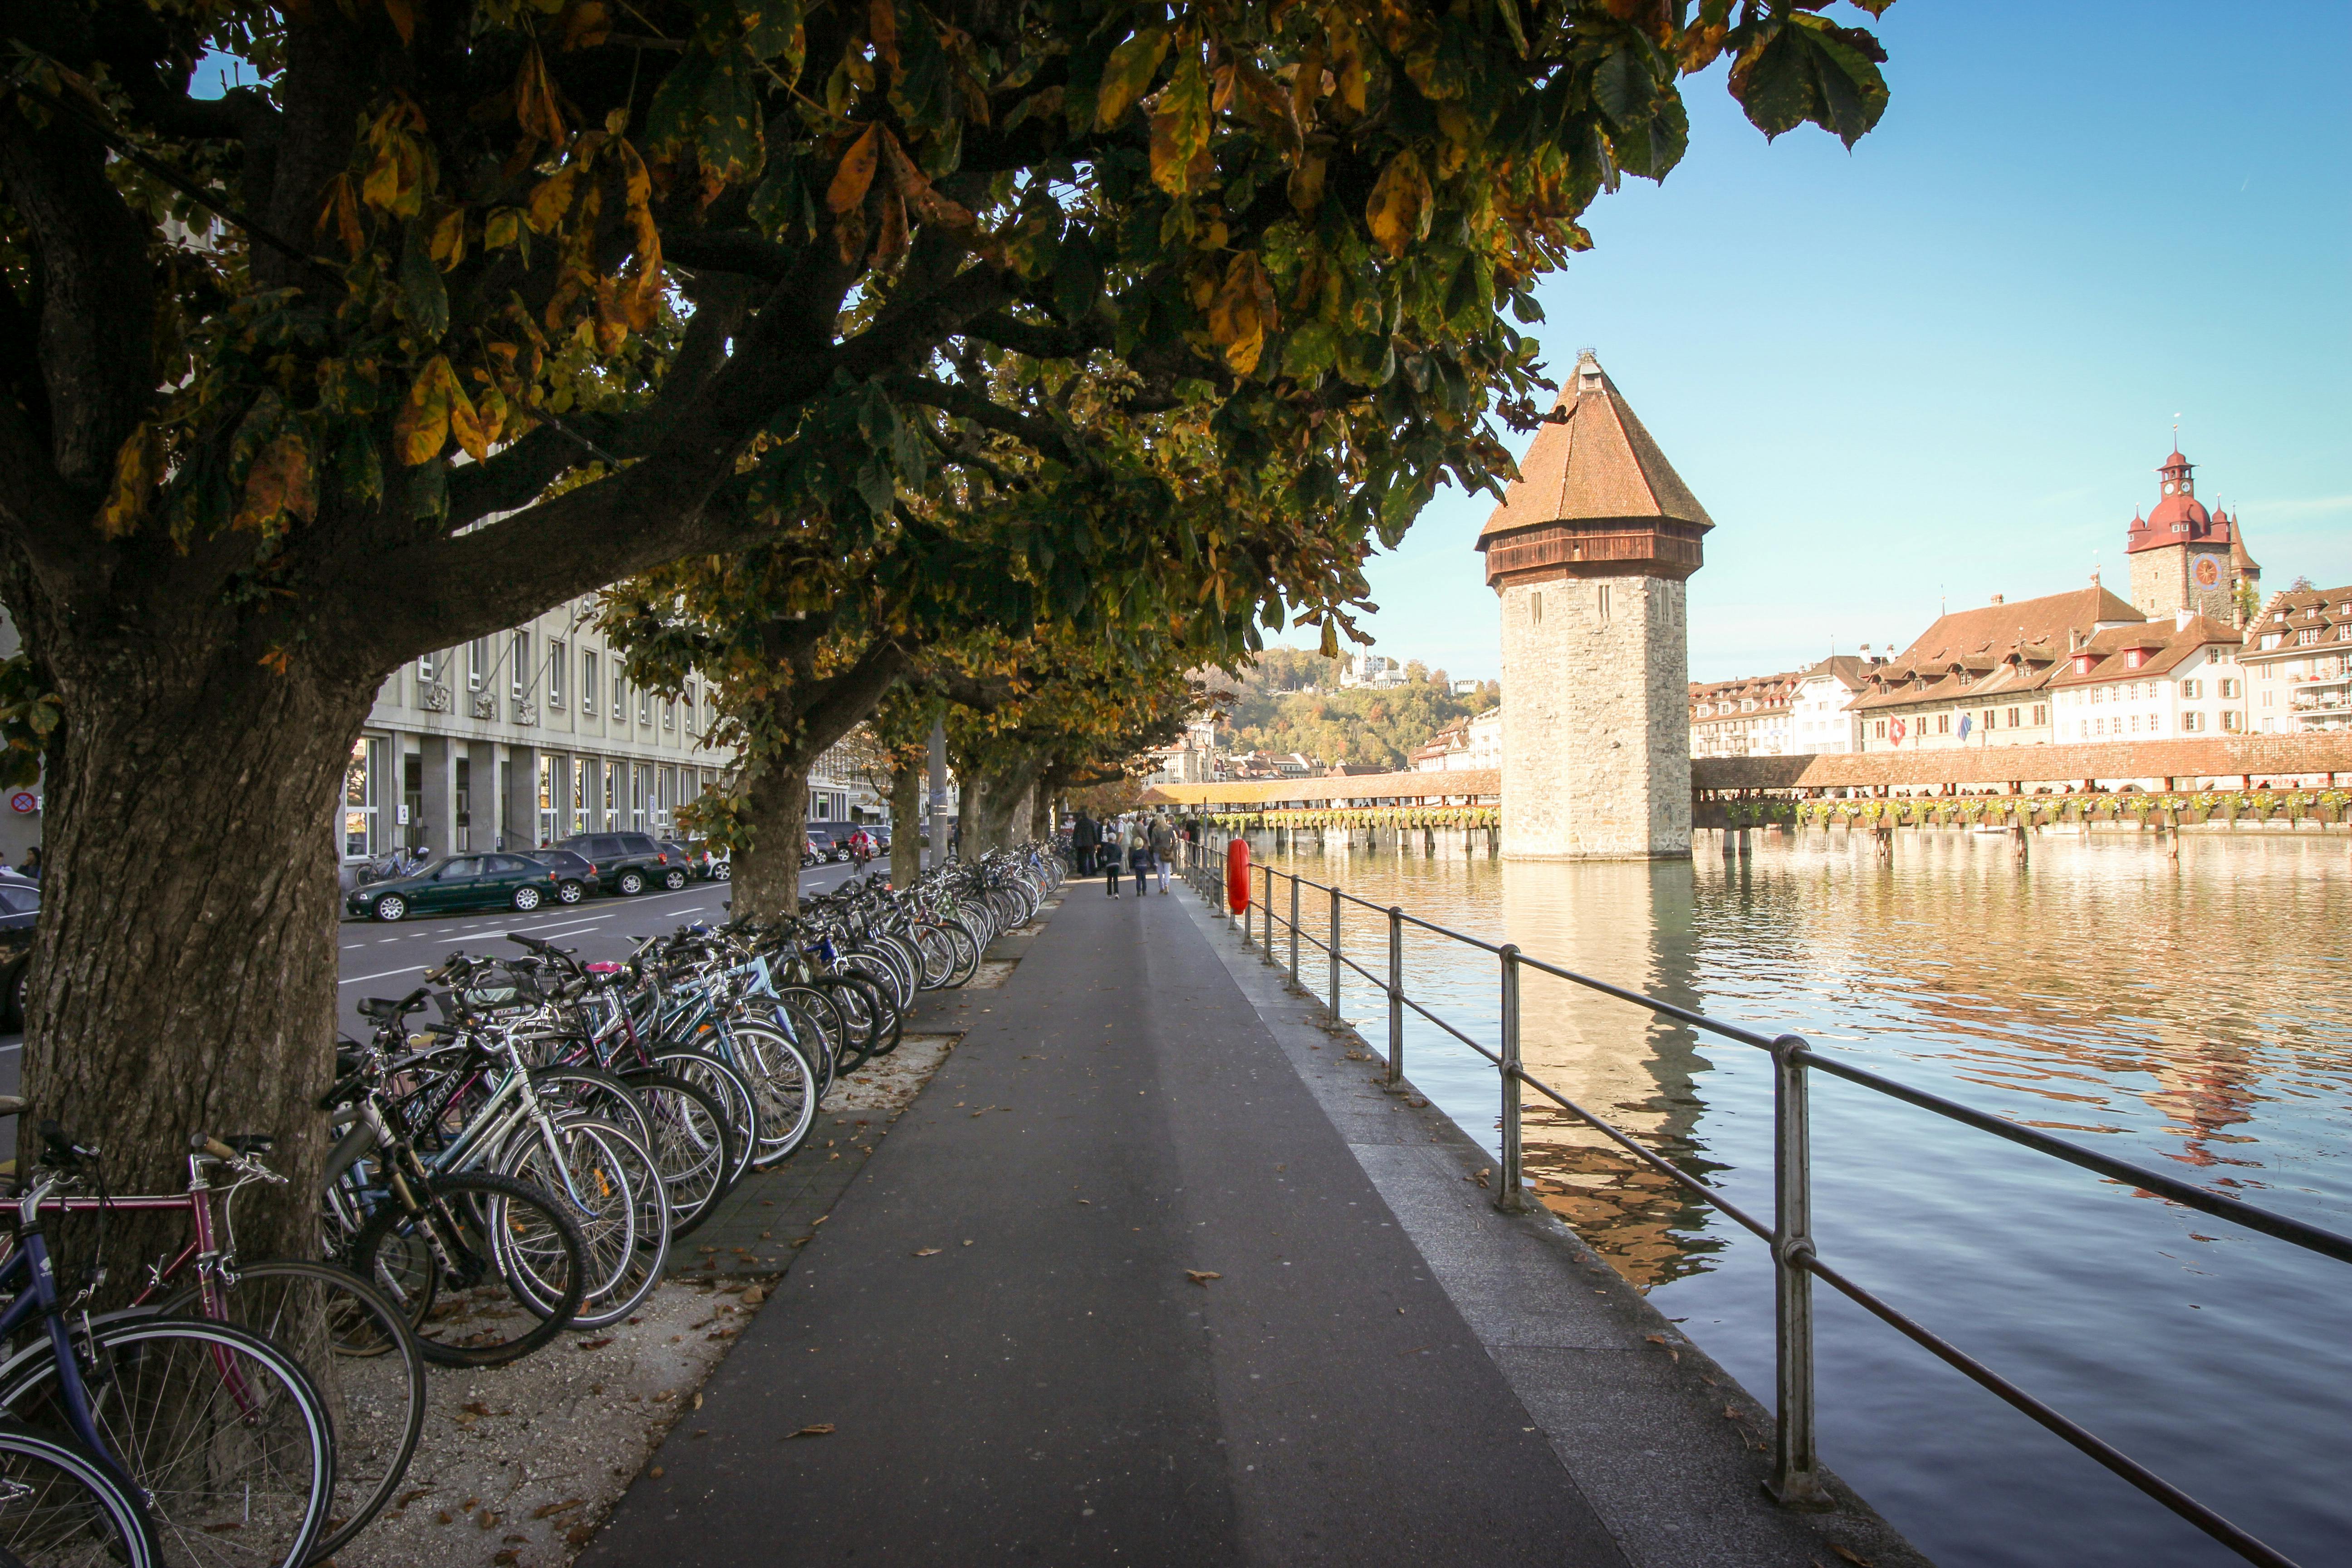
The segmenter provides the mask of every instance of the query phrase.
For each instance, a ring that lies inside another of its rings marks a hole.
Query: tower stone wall
[[[1685,580],[1703,564],[1703,537],[1714,525],[1589,351],[1585,353],[1480,538],[1488,582],[1501,600],[1503,680],[1501,852],[1506,859],[1641,859],[1686,858],[1692,848]]]
[[[1644,859],[1688,856],[1691,846],[1685,588],[1682,581],[1646,576],[1589,578],[1561,576],[1501,586],[1503,852],[1506,858],[1528,859]]]

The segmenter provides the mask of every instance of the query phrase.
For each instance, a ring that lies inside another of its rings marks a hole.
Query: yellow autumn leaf
[[[376,152],[363,178],[362,195],[366,204],[396,216],[414,216],[420,210],[425,185],[425,153],[419,140],[405,131],[387,128],[377,140]]]
[[[404,46],[413,43],[415,22],[411,0],[383,0],[385,11],[399,35]]]
[[[1262,353],[1266,331],[1274,325],[1275,307],[1272,282],[1254,251],[1244,251],[1233,257],[1207,312],[1211,338],[1223,352],[1226,363],[1236,374],[1247,375],[1255,369]]]
[[[578,174],[577,165],[566,167],[543,181],[533,191],[529,201],[528,220],[532,230],[541,234],[551,233],[562,222],[571,205]]]
[[[452,395],[463,395],[446,356],[436,356],[421,368],[395,415],[394,423],[394,452],[403,466],[416,466],[438,458],[449,435]]]
[[[457,208],[445,215],[436,223],[430,237],[428,254],[445,271],[453,269],[463,261],[465,247],[465,213],[463,208]]]
[[[1311,153],[1304,157],[1289,177],[1287,184],[1287,196],[1295,210],[1303,216],[1311,216],[1320,205],[1328,160],[1322,154]]]
[[[347,171],[337,174],[327,184],[322,196],[320,212],[313,232],[323,233],[331,226],[335,228],[349,255],[355,258],[365,247],[365,236],[359,218],[358,203],[351,175]]]
[[[877,138],[878,125],[869,124],[845,153],[827,191],[827,205],[835,216],[861,206],[871,185],[881,153]]]
[[[563,119],[537,41],[531,42],[525,50],[513,89],[518,123],[524,132],[560,147],[567,138]]]
[[[503,248],[516,244],[520,236],[522,210],[513,207],[496,208],[485,222],[484,245],[487,249]]]
[[[149,423],[141,422],[118,451],[111,485],[98,519],[99,531],[107,538],[119,538],[131,534],[147,516],[154,487],[161,477],[163,462],[162,433]]]
[[[316,511],[316,485],[307,446],[299,432],[289,430],[279,434],[257,453],[249,468],[238,506],[231,520],[233,528],[264,530],[289,515],[308,521]]]
[[[1407,149],[1398,153],[1381,174],[1367,203],[1366,220],[1376,240],[1393,257],[1401,258],[1409,243],[1426,237],[1431,225],[1433,192],[1416,153]]]
[[[467,397],[459,383],[451,374],[447,384],[449,432],[467,455],[478,463],[487,458],[489,445],[496,436],[496,427],[486,424],[475,404]]]
[[[1179,197],[1196,188],[1214,168],[1208,157],[1211,120],[1207,79],[1197,50],[1188,47],[1162,94],[1151,124],[1150,153],[1151,176],[1157,186]]]

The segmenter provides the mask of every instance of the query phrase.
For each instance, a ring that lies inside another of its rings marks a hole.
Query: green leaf
[[[1295,328],[1288,335],[1283,361],[1284,374],[1300,380],[1311,380],[1330,373],[1338,364],[1339,346],[1338,331],[1328,322],[1312,320]]]
[[[1097,129],[1110,129],[1144,93],[1170,47],[1170,32],[1164,26],[1143,28],[1114,48],[1104,66],[1097,97],[1095,124]]]
[[[736,0],[735,9],[744,30],[744,45],[754,59],[768,60],[783,58],[779,71],[788,82],[797,80],[804,60],[805,40],[802,0]]]
[[[406,469],[410,517],[420,520],[439,517],[446,512],[447,505],[446,484],[446,465],[436,458]]]
[[[400,312],[402,318],[430,341],[437,342],[448,330],[448,300],[440,269],[429,256],[422,222],[408,224],[399,272],[402,299]]]
[[[1604,56],[1594,78],[1595,102],[1612,122],[1622,127],[1646,118],[1656,86],[1642,52],[1628,43]]]

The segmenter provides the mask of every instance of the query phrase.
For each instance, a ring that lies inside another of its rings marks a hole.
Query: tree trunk
[[[925,761],[918,761],[894,769],[890,783],[891,840],[890,879],[894,888],[907,889],[919,880],[921,870],[921,847],[918,836],[925,779]]]
[[[732,884],[735,916],[772,921],[796,913],[801,859],[807,836],[808,805],[808,766],[771,760],[758,771],[747,788],[743,810],[751,839],[750,847],[735,855]]]
[[[964,851],[967,859],[973,859],[1027,837],[1033,784],[1043,767],[1043,759],[1034,759],[1003,770],[978,773],[966,794]]]
[[[331,815],[376,682],[263,666],[241,639],[214,640],[185,627],[94,649],[52,635],[43,644],[67,716],[47,795],[45,906],[29,972],[24,1074],[32,1125],[49,1118],[104,1152],[104,1178],[115,1192],[178,1191],[184,1184],[192,1134],[267,1133],[278,1141],[268,1163],[289,1181],[246,1194],[236,1219],[242,1256],[311,1256],[324,1124],[315,1102],[331,1081],[337,1010],[337,853]],[[180,1239],[182,1218],[110,1220],[109,1247],[116,1261],[158,1253]],[[398,974],[368,988],[398,993],[416,979]]]

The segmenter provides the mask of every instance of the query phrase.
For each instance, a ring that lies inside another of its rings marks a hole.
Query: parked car
[[[700,879],[723,881],[731,879],[731,858],[726,850],[714,848],[707,839],[698,839],[683,845],[687,864],[691,874]]]
[[[557,902],[567,905],[579,903],[590,888],[597,885],[597,868],[593,863],[569,850],[558,848],[520,851],[523,856],[551,868],[559,877],[554,896]]]
[[[31,949],[39,911],[40,891],[38,884],[26,879],[12,879],[0,882],[0,1012],[9,1028],[22,1029]]]
[[[592,862],[597,870],[596,883],[602,889],[633,897],[656,885],[674,890],[685,886],[689,873],[684,864],[646,834],[640,833],[581,834],[561,840],[556,847],[570,851]]]
[[[852,823],[827,822],[809,825],[807,831],[821,860],[845,862],[851,858],[847,839],[859,825]]]
[[[562,879],[555,869],[516,853],[452,855],[414,875],[376,882],[353,889],[345,900],[351,915],[398,922],[415,913],[436,913],[499,906],[527,912],[559,896]]]

